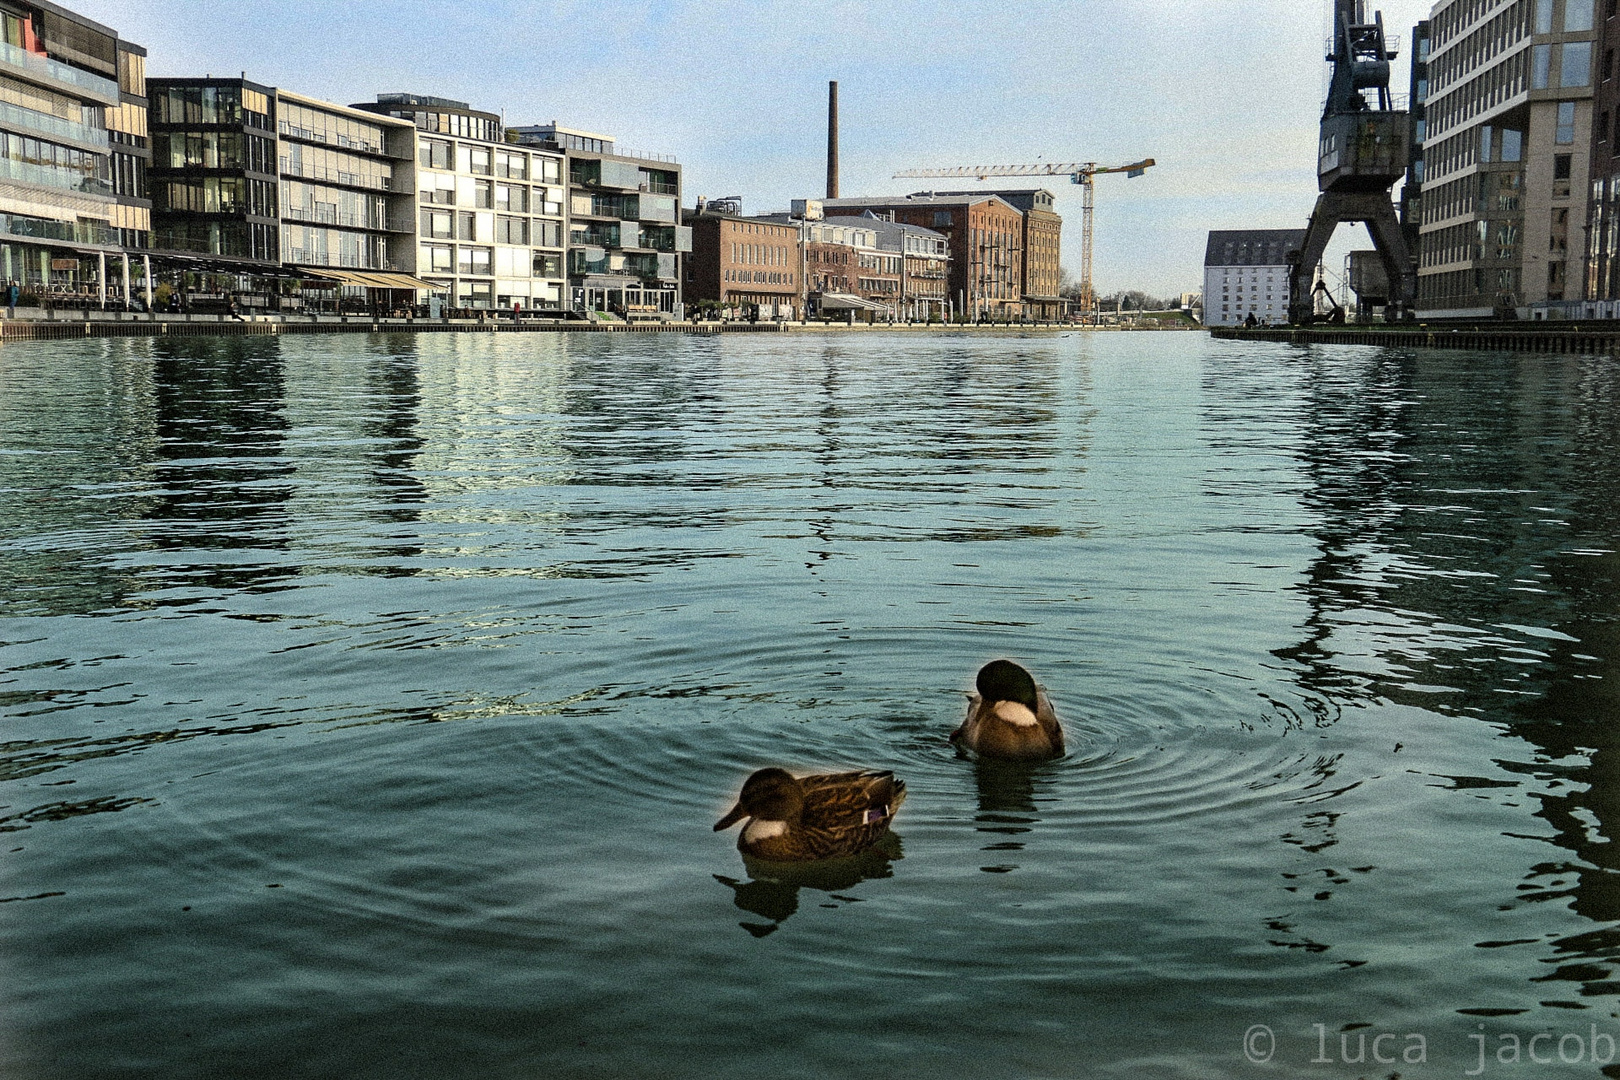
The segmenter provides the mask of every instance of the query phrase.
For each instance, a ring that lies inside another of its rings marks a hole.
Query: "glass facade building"
[[[143,249],[150,226],[149,204],[143,196],[146,144],[145,50],[119,39],[116,32],[49,3],[16,4],[0,0],[0,276],[21,288],[26,302],[116,300],[125,294],[129,277],[126,249]]]

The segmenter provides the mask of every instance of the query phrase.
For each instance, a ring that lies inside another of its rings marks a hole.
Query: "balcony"
[[[0,69],[8,67],[21,73],[29,80],[42,78],[69,86],[80,95],[94,100],[102,104],[116,106],[120,101],[117,83],[113,80],[51,59],[6,42],[0,42]]]
[[[293,177],[376,191],[389,192],[393,190],[391,181],[387,178],[359,174],[300,163],[299,168],[294,169],[289,158],[284,156],[279,159],[280,172],[283,177]]]
[[[105,245],[112,246],[118,243],[116,231],[109,226],[83,222],[66,222],[9,214],[0,214],[0,234],[35,239],[57,240],[67,243]]]
[[[385,156],[384,148],[380,145],[340,135],[333,139],[325,132],[302,128],[282,120],[278,128],[280,135],[300,141],[332,146],[378,156]]]
[[[366,215],[325,209],[301,207],[289,207],[284,209],[282,216],[284,220],[378,231],[415,232],[414,226],[408,221],[381,222],[373,220]]]
[[[97,152],[105,153],[109,151],[108,133],[104,127],[95,127],[66,120],[0,101],[0,122],[10,127],[20,127],[55,140],[63,140],[91,148]]]
[[[105,179],[62,167],[36,165],[0,157],[0,179],[6,179],[47,188],[91,195],[110,196],[114,193],[111,184]]]

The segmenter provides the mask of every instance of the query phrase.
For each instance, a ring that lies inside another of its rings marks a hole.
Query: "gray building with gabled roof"
[[[1261,323],[1287,322],[1289,307],[1289,254],[1302,249],[1305,229],[1215,231],[1209,233],[1204,262],[1204,324],[1214,326],[1231,326],[1241,324],[1251,316]]]

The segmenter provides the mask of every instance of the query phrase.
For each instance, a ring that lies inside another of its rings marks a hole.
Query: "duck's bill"
[[[743,806],[739,803],[719,821],[714,825],[714,831],[721,831],[735,824],[748,815]]]

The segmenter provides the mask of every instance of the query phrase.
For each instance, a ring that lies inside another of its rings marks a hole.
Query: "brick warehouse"
[[[800,240],[799,227],[706,211],[687,212],[686,222],[692,229],[692,252],[686,261],[685,294],[689,305],[709,300],[753,318],[801,318]]]

